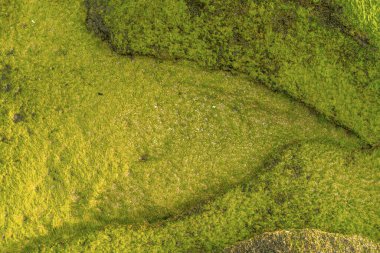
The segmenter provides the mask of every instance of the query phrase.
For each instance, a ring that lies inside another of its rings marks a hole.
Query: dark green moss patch
[[[104,20],[103,22],[102,14],[106,8],[103,4],[103,7],[99,2],[101,1],[95,1],[85,0],[86,5],[88,10],[87,14],[86,23],[89,29],[93,31],[104,40],[106,40],[110,38],[110,34],[109,30],[106,26]],[[106,0],[102,2],[106,3]]]
[[[20,113],[17,113],[13,115],[13,122],[16,123],[22,122],[24,120],[24,116]]]

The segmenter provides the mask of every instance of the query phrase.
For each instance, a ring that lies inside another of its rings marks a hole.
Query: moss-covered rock
[[[367,1],[315,1],[293,0],[256,1],[236,0],[221,1],[209,0],[158,0],[152,1],[88,0],[88,25],[110,43],[117,52],[128,55],[136,54],[153,56],[165,59],[185,59],[194,61],[208,68],[242,72],[254,79],[276,90],[281,90],[315,108],[323,114],[354,131],[370,144],[377,145],[380,140],[380,57],[377,30],[378,19],[375,13],[378,8],[377,4],[365,4]],[[366,10],[369,16],[363,16]]]
[[[266,253],[270,252],[293,253],[302,253],[306,252],[313,253],[317,253],[321,252],[328,253],[360,253],[364,252],[369,253],[375,253],[380,251],[380,245],[363,238],[356,236],[347,236],[331,233],[327,233],[322,231],[305,229],[306,230],[301,230],[281,231],[265,233],[261,235],[257,236],[250,240],[241,242],[235,246],[228,249],[224,252],[233,253]]]

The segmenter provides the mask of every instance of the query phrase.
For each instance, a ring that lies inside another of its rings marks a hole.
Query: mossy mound
[[[280,231],[267,233],[257,236],[250,240],[242,242],[237,245],[226,250],[225,252],[232,253],[302,253],[306,252],[311,253],[317,253],[321,252],[328,253],[375,253],[380,251],[380,245],[363,238],[356,236],[346,236],[338,234],[328,233],[317,230],[292,230],[290,231]]]
[[[379,9],[377,3],[369,4],[364,1],[285,1],[281,0],[269,1],[248,1],[234,0],[222,1],[206,0],[124,1],[110,0],[106,1],[88,0],[88,26],[110,42],[113,49],[122,54],[131,55],[148,55],[166,59],[188,59],[208,68],[235,71],[247,74],[253,79],[274,89],[283,91],[315,108],[323,114],[354,131],[370,144],[377,145],[380,140],[380,58],[377,28],[378,21],[376,13]],[[363,16],[367,10],[368,17]]]

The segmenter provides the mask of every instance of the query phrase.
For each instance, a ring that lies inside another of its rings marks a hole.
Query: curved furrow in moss
[[[325,231],[350,235],[360,235],[378,242],[380,238],[378,229],[379,223],[379,182],[380,150],[360,152],[343,149],[330,144],[306,143],[292,145],[276,155],[259,171],[251,182],[233,190],[202,208],[202,212],[161,223],[139,227],[111,224],[99,230],[72,237],[63,230],[57,237],[42,238],[30,244],[26,251],[52,252],[73,251],[91,252],[95,251],[110,252],[120,251],[127,252],[217,252],[236,242],[264,232],[286,229],[316,228]]]
[[[124,55],[147,55],[165,59],[185,59],[194,61],[204,67],[248,74],[251,78],[275,90],[281,90],[315,108],[329,118],[355,132],[368,143],[377,146],[380,140],[380,56],[378,38],[378,18],[379,4],[367,0],[339,1],[304,1],[298,0],[252,1],[230,0],[226,1],[206,0],[125,1],[115,0],[100,1],[96,0],[87,0],[88,11],[87,22],[88,26],[103,38],[109,41],[113,49]]]

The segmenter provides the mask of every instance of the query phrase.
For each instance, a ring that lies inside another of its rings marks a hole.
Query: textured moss
[[[210,68],[241,72],[249,75],[252,79],[260,82],[276,90],[281,90],[301,100],[332,119],[354,131],[370,144],[375,145],[380,142],[380,61],[379,44],[376,38],[378,33],[377,18],[378,4],[365,1],[305,1],[301,0],[287,1],[258,1],[230,0],[226,1],[204,0],[191,1],[179,0],[150,1],[88,0],[88,25],[109,42],[118,53],[129,55],[148,55],[166,59],[184,58]],[[368,11],[368,18],[362,15]]]
[[[378,242],[380,238],[378,227],[380,223],[378,209],[379,197],[378,193],[380,156],[379,149],[362,152],[338,148],[331,144],[306,143],[290,145],[269,158],[261,170],[257,172],[250,182],[227,193],[191,215],[179,217],[149,226],[141,226],[109,225],[99,229],[73,236],[70,230],[63,231],[55,237],[44,238],[31,244],[24,251],[57,252],[65,251],[70,252],[82,251],[87,252],[113,252],[117,251],[130,252],[218,252],[234,243],[264,232],[287,229],[315,228],[336,233],[364,236]]]
[[[265,233],[265,234],[257,236],[250,240],[242,242],[237,245],[226,250],[225,252],[234,253],[266,253],[270,252],[293,253],[302,253],[306,252],[313,253],[317,253],[321,252],[328,253],[360,253],[364,252],[369,253],[375,253],[380,251],[380,245],[360,237],[356,236],[346,236],[338,234],[328,233],[317,230],[293,230],[289,231],[281,231]]]
[[[82,0],[51,1],[8,0],[0,2],[0,252],[35,251],[78,252],[192,252],[219,251],[240,241],[267,231],[298,228],[319,228],[325,231],[361,235],[379,242],[379,150],[374,147],[370,149],[351,133],[327,121],[299,103],[245,78],[220,71],[206,71],[193,66],[193,62],[179,61],[175,63],[142,57],[132,59],[116,54],[104,43],[89,33],[85,26],[86,10]],[[182,6],[191,19],[201,18],[208,1],[186,1]],[[108,38],[113,37],[101,14],[93,22],[93,29],[103,22],[99,34],[109,32]],[[361,47],[362,41],[341,28],[334,28],[343,36]],[[269,52],[262,57],[257,65],[266,64],[270,70],[273,52]],[[103,3],[99,2],[96,12],[102,11]],[[283,11],[285,16],[292,12]]]

